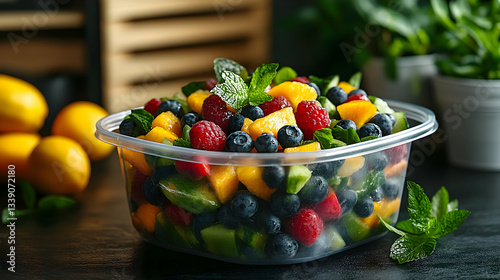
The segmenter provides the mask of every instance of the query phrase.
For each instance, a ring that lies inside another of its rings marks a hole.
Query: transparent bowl
[[[377,139],[332,149],[297,153],[240,153],[205,151],[162,144],[122,135],[116,132],[120,123],[131,111],[125,111],[107,116],[97,123],[96,137],[102,141],[117,146],[126,188],[132,222],[142,238],[146,241],[169,249],[235,263],[248,264],[285,264],[305,262],[331,255],[368,242],[384,235],[386,231],[377,218],[377,214],[392,225],[397,221],[408,161],[411,142],[433,133],[438,126],[434,113],[423,107],[395,101],[387,101],[395,111],[403,111],[412,126],[407,130]],[[312,196],[300,192],[296,195],[285,194],[284,187],[270,189],[262,179],[262,172],[272,166],[285,172],[285,185],[290,184],[292,192],[300,188],[301,182],[316,180],[308,189]],[[233,198],[249,191],[257,196],[257,212],[251,216],[246,211],[238,217],[230,210],[238,203],[232,203]],[[326,181],[328,192],[327,199],[318,203],[313,196],[320,185],[325,186]],[[210,175],[201,177],[192,175],[199,166],[210,169]],[[296,210],[298,197],[300,209]],[[298,211],[300,215],[289,216]],[[306,226],[309,221],[315,226]]]

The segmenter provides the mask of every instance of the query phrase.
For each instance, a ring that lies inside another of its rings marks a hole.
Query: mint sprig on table
[[[241,76],[231,71],[226,70],[222,72],[221,77],[224,82],[215,86],[212,92],[219,96],[230,106],[235,109],[239,109],[248,104],[252,106],[257,106],[272,99],[270,95],[264,92],[265,88],[270,85],[276,75],[276,71],[278,67],[278,63],[274,63],[270,64],[263,64],[256,69],[253,75],[249,87]]]
[[[413,182],[407,182],[408,194],[408,207],[409,219],[404,221],[398,222],[395,227],[389,224],[379,216],[380,221],[389,230],[401,236],[394,243],[391,248],[390,255],[392,259],[397,260],[400,264],[413,261],[424,258],[430,255],[434,252],[436,245],[436,239],[442,237],[455,231],[465,220],[470,213],[468,210],[458,210],[458,200],[449,201],[449,194],[445,188],[441,187],[432,198],[432,203],[419,185]]]

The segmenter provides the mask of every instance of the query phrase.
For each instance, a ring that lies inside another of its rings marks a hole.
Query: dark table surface
[[[436,251],[428,258],[400,266],[388,257],[391,245],[398,236],[390,233],[372,242],[332,256],[303,264],[276,266],[255,266],[237,265],[175,252],[156,247],[142,241],[131,224],[122,177],[116,153],[105,160],[93,165],[90,185],[78,198],[80,202],[79,209],[61,214],[51,220],[42,220],[35,218],[20,218],[16,225],[16,273],[8,272],[6,261],[1,262],[0,279],[193,279],[430,279],[500,279],[500,173],[483,172],[461,169],[447,165],[443,152],[435,152],[406,178],[422,185],[428,195],[432,195],[442,185],[446,186],[452,198],[460,199],[460,209],[467,209],[472,212],[463,225],[455,232],[438,240]],[[7,254],[6,239],[8,232],[5,225],[0,229],[1,259],[5,259]],[[406,203],[403,199],[400,220],[407,217]],[[404,197],[408,196],[405,189]]]

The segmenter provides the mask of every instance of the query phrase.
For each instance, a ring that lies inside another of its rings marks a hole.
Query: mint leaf
[[[187,140],[182,138],[178,138],[174,140],[173,145],[174,146],[178,146],[182,147],[191,148],[190,141]]]
[[[347,130],[340,127],[334,127],[330,129],[332,129],[332,133],[335,139],[337,139],[349,145],[352,144],[359,143],[360,141],[359,137],[354,129],[352,128],[347,129]]]
[[[436,228],[433,232],[431,236],[434,238],[438,238],[446,235],[456,230],[466,219],[469,215],[471,211],[465,210],[454,210],[447,213],[437,221]]]
[[[431,202],[432,208],[431,215],[436,218],[439,219],[445,215],[448,211],[449,197],[449,195],[447,191],[444,187],[441,187],[432,198]]]
[[[331,148],[342,147],[347,145],[346,143],[337,139],[333,139],[333,141],[331,143]]]
[[[74,207],[78,204],[75,200],[65,196],[59,195],[47,195],[39,200],[38,203],[38,207],[40,210],[51,211],[62,209],[65,209]]]
[[[24,180],[20,180],[21,193],[22,193],[23,200],[25,204],[28,208],[34,208],[36,200],[36,193],[33,187],[28,182]]]
[[[393,232],[401,236],[405,236],[406,234],[405,232],[394,227],[388,223],[377,214],[377,216],[380,221],[388,230]]]
[[[286,66],[281,68],[280,68],[277,73],[275,78],[274,79],[275,84],[277,85],[282,83],[286,81],[289,81],[297,77],[297,72],[290,67]]]
[[[411,222],[410,220],[403,220],[405,221],[401,221],[396,224],[396,228],[397,228],[408,233],[414,234],[418,235],[423,233],[424,232],[414,226]]]
[[[368,172],[368,173],[365,177],[365,179],[358,183],[353,186],[352,185],[352,189],[357,193],[357,196],[358,200],[359,200],[365,197],[370,193],[376,189],[378,187],[385,183],[385,174],[383,170],[375,170]]]
[[[276,62],[271,64],[263,64],[258,67],[255,71],[252,77],[248,91],[249,104],[252,106],[257,106],[267,101],[269,101],[273,98],[268,94],[264,92],[264,91],[268,85],[270,85],[274,78],[277,74],[276,71],[279,65]]]
[[[407,186],[408,190],[408,211],[410,218],[410,220],[415,227],[422,231],[426,231],[430,228],[431,224],[432,216],[431,217],[432,206],[428,198],[425,194],[422,188],[417,184],[413,182],[408,182]]]
[[[195,82],[191,82],[181,88],[182,93],[187,97],[191,94],[199,90],[204,88],[205,84],[205,82],[203,81],[196,82],[195,80]]]
[[[360,142],[363,142],[379,138],[380,137],[374,136],[367,136],[362,138],[361,137]]]
[[[412,235],[404,235],[397,239],[392,246],[391,249],[390,257],[395,260],[400,264],[424,258],[432,254],[436,246],[436,240],[432,238]]]
[[[147,134],[151,129],[153,120],[154,120],[154,116],[145,110],[143,109],[133,109],[128,117],[133,120],[136,126],[133,132],[134,137]]]
[[[4,208],[2,211],[2,222],[3,224],[7,224],[12,221],[8,220],[11,218],[17,218],[35,213],[37,211],[34,209],[23,209],[9,210],[8,208]]]
[[[331,129],[327,128],[323,128],[318,130],[314,131],[313,135],[313,139],[320,143],[321,149],[330,149],[334,140]]]
[[[244,81],[241,77],[234,73],[229,71],[225,71],[221,74],[225,82],[220,84],[217,84],[211,92],[215,93],[215,94],[220,96],[228,105],[235,109],[239,109],[248,103],[248,89]]]
[[[361,72],[357,72],[352,76],[351,77],[348,82],[352,87],[356,88],[356,89],[360,87],[361,82],[362,74]]]
[[[216,58],[214,61],[214,69],[217,81],[221,83],[225,82],[225,78],[222,74],[226,71],[229,71],[235,74],[240,76],[243,80],[247,80],[248,74],[246,68],[241,65],[238,63],[232,60],[224,58]]]
[[[447,210],[449,212],[453,211],[454,210],[458,210],[458,200],[456,199],[448,203]]]

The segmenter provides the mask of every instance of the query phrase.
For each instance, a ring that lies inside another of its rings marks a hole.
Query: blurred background
[[[341,41],[353,40],[352,30],[356,23],[355,11],[337,7],[341,1],[329,1],[334,5],[329,12],[319,8],[318,3],[326,1],[270,0],[145,0],[141,1],[129,0],[0,0],[0,73],[16,76],[32,83],[40,89],[49,103],[50,111],[45,127],[50,127],[55,114],[67,104],[75,100],[87,100],[101,104],[111,113],[142,104],[153,97],[171,96],[190,81],[202,80],[213,76],[212,62],[215,57],[225,57],[233,59],[250,69],[270,61],[293,67],[301,75],[324,76],[338,74],[346,79],[358,69],[359,64],[347,61],[338,47]]]

